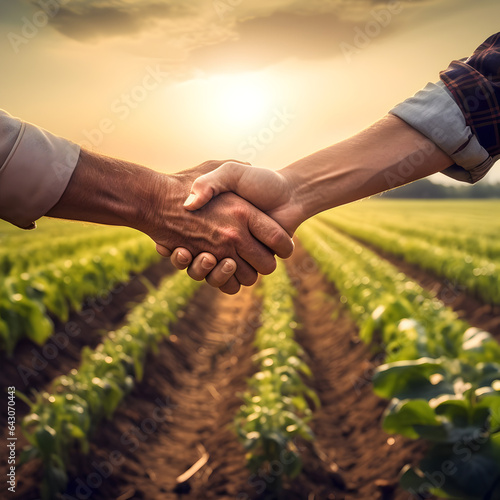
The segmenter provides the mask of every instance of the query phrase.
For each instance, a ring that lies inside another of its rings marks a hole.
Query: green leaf
[[[434,479],[434,485],[454,498],[461,498],[469,500],[483,500],[500,476],[500,470],[497,461],[490,457],[488,451],[489,444],[478,446],[481,441],[474,441],[468,442],[464,441],[458,444],[449,445],[436,445],[428,456],[421,461],[420,467],[425,476]]]
[[[434,400],[430,402],[431,407],[435,410],[436,414],[446,417],[454,426],[461,427],[465,427],[469,425],[469,417],[471,410],[470,404],[464,399],[458,399],[454,396],[444,396],[435,401],[439,404],[434,404]]]
[[[300,455],[289,450],[287,450],[286,455],[286,460],[283,460],[284,464],[284,474],[291,479],[298,477],[302,469],[303,464]]]
[[[45,424],[43,427],[36,431],[35,436],[36,442],[41,453],[44,457],[48,457],[56,452],[56,431],[51,427]]]
[[[69,480],[65,471],[59,467],[50,465],[45,468],[44,473],[44,477],[41,490],[43,500],[53,500],[58,497],[58,493],[62,493],[65,489]]]
[[[443,367],[443,363],[441,359],[421,358],[420,359],[407,361],[397,361],[392,363],[381,365],[376,371],[373,378],[374,390],[377,395],[383,398],[390,399],[394,397],[399,399],[416,398],[431,399],[443,394],[454,394],[453,385],[447,382],[444,376],[446,373]],[[443,375],[440,382],[433,384],[431,380],[431,375]]]
[[[441,422],[437,417],[434,411],[426,400],[405,400],[401,401],[397,400],[393,402],[384,415],[383,429],[390,434],[398,433],[411,438],[418,438],[420,434],[415,430],[415,426],[442,426]]]
[[[432,485],[436,484],[434,478],[425,476],[423,472],[420,470],[407,465],[402,469],[400,479],[400,484],[402,488],[410,492],[416,499],[418,494],[421,498],[425,498],[430,494],[437,495],[442,498],[458,498],[454,496],[450,496],[445,492]]]

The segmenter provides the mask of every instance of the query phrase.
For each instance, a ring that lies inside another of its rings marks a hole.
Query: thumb
[[[191,188],[191,192],[184,203],[184,208],[190,211],[194,211],[202,207],[212,199],[217,194],[210,184],[210,179],[205,179],[205,175],[196,179],[193,183]]]
[[[245,168],[249,168],[248,165],[235,162],[226,162],[218,168],[213,171],[199,177],[193,182],[190,194],[184,203],[184,207],[189,211],[194,211],[202,207],[214,197],[222,193],[234,190]]]

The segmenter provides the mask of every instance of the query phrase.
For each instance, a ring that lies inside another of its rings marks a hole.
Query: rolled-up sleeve
[[[69,141],[54,135],[29,123],[23,122],[0,110],[0,218],[24,229],[30,229],[35,227],[34,221],[45,215],[59,200],[64,192],[74,171],[79,157],[80,147]]]
[[[461,181],[473,183],[481,179],[500,157],[500,32],[488,38],[468,59],[452,61],[447,69],[440,73],[441,82],[434,84],[429,84],[414,96],[395,107],[391,112],[405,121],[433,141],[455,161],[455,165],[442,172]]]
[[[390,113],[400,118],[431,140],[441,149],[451,157],[455,164],[442,172],[460,181],[474,183],[484,177],[495,161],[481,144],[466,122],[464,115],[451,93],[441,81],[437,83],[429,83],[426,87],[392,109]]]

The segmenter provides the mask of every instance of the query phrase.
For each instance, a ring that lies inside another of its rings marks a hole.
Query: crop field
[[[332,210],[311,219],[297,231],[295,255],[279,263],[276,272],[234,296],[227,296],[179,272],[157,256],[153,243],[145,236],[131,230],[42,219],[36,232],[26,232],[0,223],[0,353],[2,396],[0,415],[0,499],[44,499],[146,500],[169,499],[399,500],[449,498],[476,500],[500,500],[500,201],[400,201],[373,199]]]

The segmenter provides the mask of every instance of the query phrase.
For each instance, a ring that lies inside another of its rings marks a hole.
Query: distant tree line
[[[446,198],[455,199],[459,198],[482,199],[500,198],[500,183],[493,184],[481,181],[473,185],[466,184],[448,185],[437,184],[427,179],[423,179],[392,190],[380,195],[385,198],[430,199],[441,199]]]

